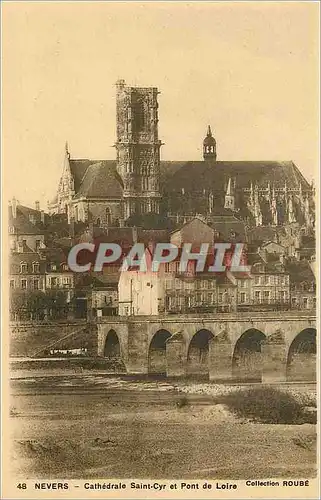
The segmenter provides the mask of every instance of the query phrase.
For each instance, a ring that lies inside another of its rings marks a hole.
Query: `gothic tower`
[[[207,134],[203,142],[203,159],[206,161],[216,161],[217,156],[216,151],[216,141],[212,134],[211,128],[209,125],[208,128]]]
[[[64,161],[63,168],[63,172],[59,182],[58,190],[57,195],[58,213],[66,213],[68,217],[68,223],[70,223],[71,213],[71,201],[75,193],[74,188],[74,179],[71,171],[70,162],[70,155],[68,147],[68,143],[66,141],[65,148]]]
[[[117,141],[115,145],[117,152],[117,169],[124,185],[123,195],[124,199],[124,218],[126,219],[133,214],[144,214],[150,212],[159,213],[159,205],[160,197],[159,186],[160,164],[160,150],[161,142],[158,138],[158,106],[157,97],[159,93],[157,88],[139,88],[126,86],[124,80],[119,80],[116,85]]]

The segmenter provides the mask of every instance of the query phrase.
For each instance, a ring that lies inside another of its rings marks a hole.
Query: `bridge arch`
[[[310,381],[316,381],[316,328],[305,328],[293,340],[289,348],[287,359],[287,380]]]
[[[105,358],[114,359],[121,359],[121,353],[120,344],[118,336],[115,331],[116,330],[111,329],[107,334],[105,341],[104,348],[104,356]]]
[[[171,337],[171,333],[164,329],[159,329],[153,336],[149,345],[148,356],[148,373],[151,374],[165,375],[167,370],[166,353],[166,341]]]
[[[186,374],[190,375],[209,376],[209,342],[214,336],[210,330],[206,329],[201,329],[196,332],[193,336],[189,344],[188,348],[187,357]]]
[[[232,361],[232,372],[233,378],[238,380],[255,381],[261,382],[262,378],[262,359],[261,344],[266,338],[265,334],[261,331],[252,327],[246,331],[240,336],[235,345]]]

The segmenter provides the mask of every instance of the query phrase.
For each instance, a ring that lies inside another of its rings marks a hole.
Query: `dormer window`
[[[67,264],[62,264],[62,267],[63,271],[68,271],[69,269]]]
[[[27,273],[28,269],[27,264],[26,262],[21,262],[20,265],[20,272],[23,273]]]
[[[57,269],[57,268],[56,264],[51,264],[51,271],[56,271]]]
[[[33,273],[39,273],[40,271],[40,266],[38,262],[33,262],[32,267],[33,265]]]
[[[14,234],[15,230],[14,226],[10,226],[9,228],[9,232],[10,234]]]

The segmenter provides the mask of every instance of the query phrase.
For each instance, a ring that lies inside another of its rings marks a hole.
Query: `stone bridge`
[[[98,356],[110,358],[121,358],[126,367],[127,372],[131,374],[165,374],[169,377],[203,376],[215,381],[249,381],[280,382],[290,380],[301,380],[314,381],[316,374],[316,318],[305,312],[292,312],[243,313],[215,315],[211,314],[184,316],[155,316],[107,317],[101,318],[97,324],[97,342]]]

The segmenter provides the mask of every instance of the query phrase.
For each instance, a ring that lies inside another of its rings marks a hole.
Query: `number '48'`
[[[17,486],[17,488],[22,489],[27,489],[27,487],[26,483],[19,483]]]

